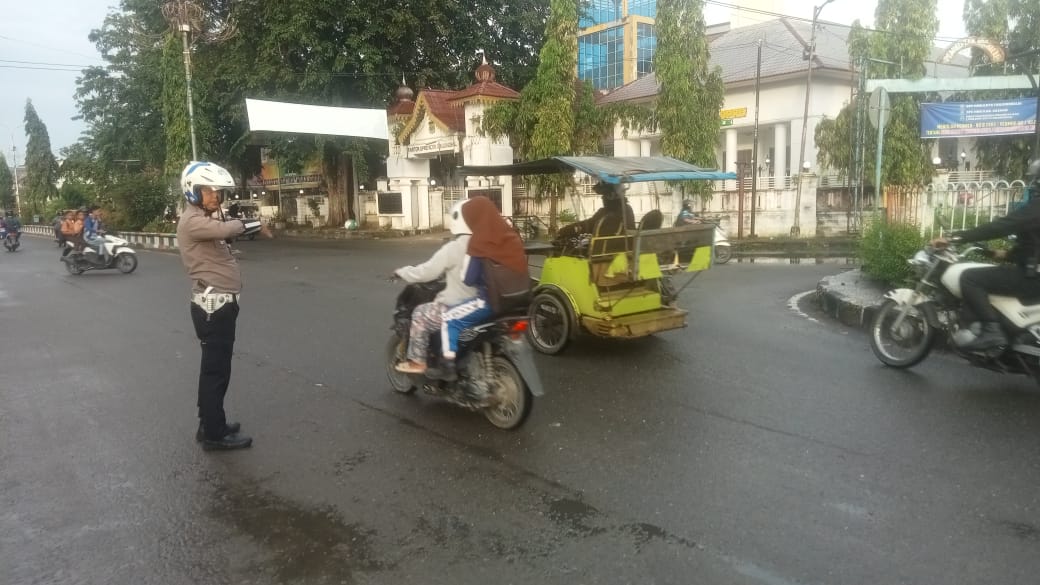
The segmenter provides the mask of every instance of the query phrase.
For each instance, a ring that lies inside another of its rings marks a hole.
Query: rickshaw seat
[[[639,225],[639,230],[652,230],[659,229],[663,226],[664,217],[661,211],[655,209],[648,212],[641,218]]]

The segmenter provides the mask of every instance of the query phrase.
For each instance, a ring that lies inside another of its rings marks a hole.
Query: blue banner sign
[[[927,138],[995,136],[1000,135],[1033,134],[1037,129],[1037,97],[1009,100],[945,103],[921,103],[921,138]]]

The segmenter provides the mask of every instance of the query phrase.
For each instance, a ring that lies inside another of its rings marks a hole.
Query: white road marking
[[[790,310],[799,316],[804,318],[812,322],[816,323],[820,322],[816,318],[812,317],[801,310],[799,304],[802,299],[807,296],[816,293],[816,290],[809,290],[792,296],[788,301],[788,306]]]

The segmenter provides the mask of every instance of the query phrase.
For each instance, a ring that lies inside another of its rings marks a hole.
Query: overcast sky
[[[63,147],[76,142],[85,125],[73,119],[78,113],[74,97],[79,68],[102,63],[97,51],[87,38],[90,31],[98,27],[117,0],[32,0],[21,2],[6,2],[0,25],[0,149],[11,164],[12,145],[17,146],[17,162],[24,163],[25,143],[23,116],[26,99],[31,99],[39,115],[47,127],[55,155]],[[722,5],[759,6],[775,12],[808,19],[812,17],[813,6],[823,0],[716,0],[708,0],[706,14],[709,24],[731,20],[730,8]],[[821,19],[848,24],[858,18],[868,27],[872,22],[876,0],[833,0],[822,12]],[[939,0],[941,20],[940,37],[953,38],[963,35],[960,0]],[[749,19],[767,19],[771,17],[744,11],[742,15]]]

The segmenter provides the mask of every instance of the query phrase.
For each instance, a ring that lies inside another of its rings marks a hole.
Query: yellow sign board
[[[720,119],[727,120],[739,118],[743,118],[747,117],[747,107],[742,107],[740,108],[736,108],[724,109],[720,110]]]

